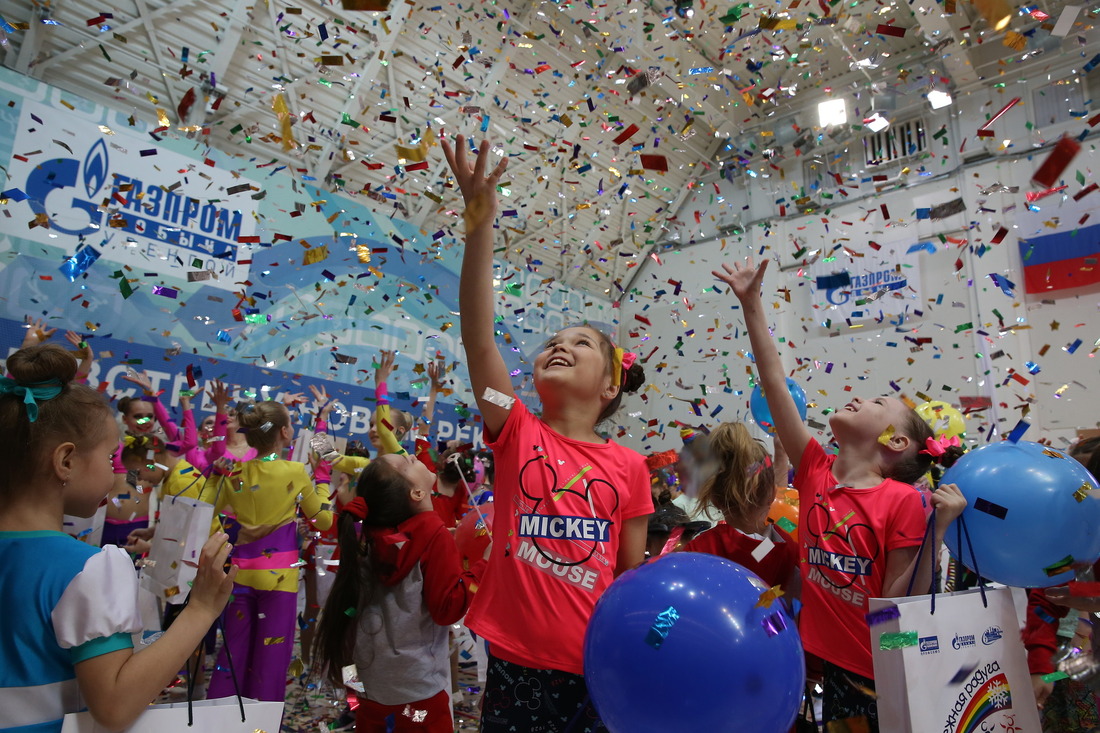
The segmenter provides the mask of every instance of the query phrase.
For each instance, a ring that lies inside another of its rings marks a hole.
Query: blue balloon
[[[944,473],[941,483],[955,483],[969,502],[962,515],[972,540],[973,554],[958,530],[958,520],[950,526],[944,539],[950,551],[964,566],[995,582],[1018,587],[1045,587],[1067,583],[1074,578],[1070,563],[1094,563],[1100,556],[1100,495],[1095,478],[1079,463],[1062,452],[1037,443],[1007,441],[985,445],[969,452]]]
[[[587,629],[584,651],[586,683],[598,713],[611,733],[666,733],[679,730],[718,731],[737,730],[758,733],[787,733],[797,714],[805,685],[804,656],[796,626],[780,600],[758,607],[761,594],[769,587],[747,569],[717,556],[684,552],[664,557],[623,574],[606,591],[596,605]]]
[[[771,412],[759,382],[754,388],[750,396],[750,412],[756,423],[770,433],[774,431],[774,425]],[[794,400],[801,419],[805,422],[807,415],[807,399],[804,391],[792,378],[787,378],[786,382],[789,393]]]

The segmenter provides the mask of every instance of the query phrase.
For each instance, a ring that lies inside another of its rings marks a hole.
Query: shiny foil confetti
[[[645,642],[658,650],[667,637],[672,627],[679,618],[679,614],[674,607],[671,607],[659,613],[646,635]]]
[[[879,640],[879,648],[882,650],[895,650],[918,645],[918,631],[905,631],[907,632],[887,633],[881,634]]]

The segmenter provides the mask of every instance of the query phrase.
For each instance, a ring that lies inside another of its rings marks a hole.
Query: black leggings
[[[583,676],[561,671],[529,668],[497,658],[490,651],[485,690],[483,696],[479,731],[483,733],[503,733],[509,731],[522,731],[526,733],[608,733],[590,701]]]
[[[865,729],[855,721],[848,729],[855,733],[865,730],[871,733],[879,733],[875,681],[844,669],[829,662],[823,660],[823,722],[842,721],[854,718],[863,718],[867,725]]]

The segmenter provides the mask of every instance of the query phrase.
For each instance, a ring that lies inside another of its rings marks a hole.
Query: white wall
[[[755,163],[756,177],[705,181],[680,211],[680,240],[646,261],[634,283],[635,297],[623,300],[622,335],[644,355],[657,348],[646,364],[650,382],[645,401],[636,399],[626,408],[639,418],[627,442],[643,452],[679,447],[679,436],[670,421],[712,425],[724,420],[747,419],[750,363],[747,341],[733,295],[714,294],[711,269],[749,255],[773,259],[763,290],[785,363],[811,399],[810,420],[823,426],[828,410],[839,408],[854,395],[903,394],[919,404],[924,396],[959,404],[961,396],[990,397],[994,408],[969,418],[968,439],[978,441],[1009,432],[1027,409],[1028,440],[1049,437],[1063,445],[1081,428],[1098,426],[1100,378],[1092,350],[1097,338],[1096,313],[1100,286],[1025,297],[1017,238],[1073,230],[1082,216],[1091,212],[1090,225],[1099,223],[1100,191],[1074,202],[1071,196],[1085,187],[1076,180],[1077,170],[1091,183],[1098,156],[1090,140],[1063,175],[1066,191],[1035,202],[1040,211],[1028,211],[1024,192],[1036,190],[1028,181],[1060,133],[1088,130],[1086,120],[1073,120],[1056,128],[1028,125],[1032,90],[1045,83],[1045,77],[1001,90],[979,90],[965,96],[942,114],[924,113],[931,134],[945,124],[946,131],[923,160],[910,161],[905,186],[875,194],[871,171],[857,163],[844,171],[847,197],[835,194],[822,212],[798,217],[789,202],[802,188],[802,158]],[[838,257],[826,267],[853,273],[881,264],[893,266],[913,243],[932,240],[936,251],[909,255],[919,273],[916,291],[908,289],[888,304],[905,311],[903,319],[845,321],[812,287],[811,268],[799,267],[793,253],[802,248]],[[967,210],[942,221],[916,220],[916,209],[941,204],[962,196]],[[996,139],[985,144],[976,137],[977,127],[1015,95],[1024,100],[995,123]],[[714,239],[716,227],[737,217],[748,227],[745,233]],[[1017,283],[1013,298],[1003,293],[989,277],[992,272]],[[979,191],[996,183],[1019,187],[1019,192],[981,196]],[[982,147],[994,154],[990,161],[969,164],[961,160]],[[705,396],[707,404],[698,417],[688,401]],[[1001,224],[1011,231],[1000,244],[990,243]],[[1083,343],[1072,356],[1063,349],[1079,337]],[[937,239],[940,233],[966,241],[962,246]],[[787,217],[779,217],[777,199],[786,197]],[[1009,378],[1012,368],[1030,382],[1025,386]],[[1038,363],[1041,373],[1028,374],[1027,361]],[[922,346],[904,339],[932,339]],[[682,282],[678,296],[669,280]]]

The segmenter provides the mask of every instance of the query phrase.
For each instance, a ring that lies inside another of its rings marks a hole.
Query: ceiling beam
[[[172,112],[175,114],[178,108],[176,92],[168,77],[169,68],[165,63],[161,49],[161,45],[152,21],[148,16],[149,12],[144,0],[134,0],[140,17],[143,21],[144,29],[148,35],[150,47],[160,73],[160,80],[164,86]]]
[[[358,93],[364,84],[375,80],[383,63],[390,64],[392,60],[392,52],[414,7],[411,3],[405,2],[400,5],[398,10],[389,16],[389,33],[376,47],[372,48],[374,52],[351,89],[340,110],[334,123],[334,127],[339,125],[344,116],[357,106]],[[312,167],[314,176],[320,181],[325,181],[335,169],[334,163],[330,159],[338,144],[337,136],[333,135],[325,143],[315,158]]]
[[[28,20],[28,28],[21,40],[19,51],[13,68],[21,74],[28,75],[31,66],[41,48],[43,40],[43,26],[42,19],[46,15],[41,4],[35,3],[30,12]]]
[[[103,38],[69,28],[96,45],[75,45],[45,59],[33,67],[34,75],[39,79],[45,70],[59,63],[69,60],[90,50],[95,47],[102,46],[107,49],[113,48],[121,43],[119,39],[127,32],[146,25],[171,12],[180,12],[184,11],[198,0],[167,0],[164,5],[139,16],[133,20],[112,29],[112,37],[108,39]]]

